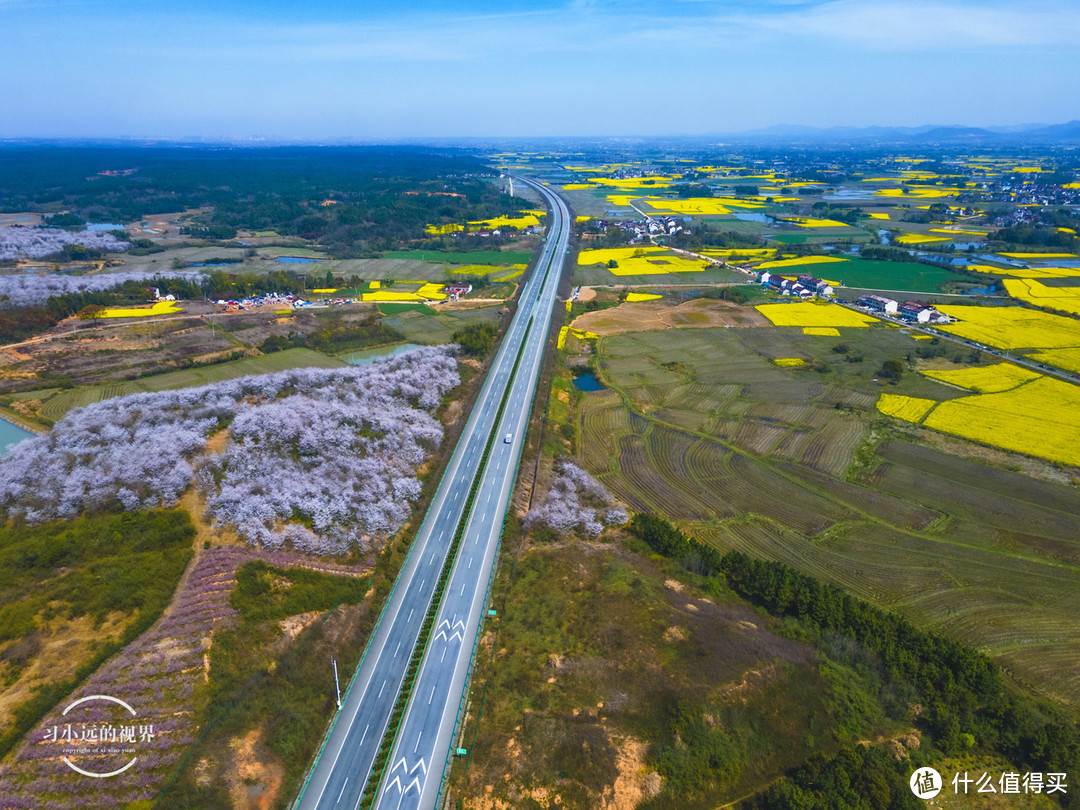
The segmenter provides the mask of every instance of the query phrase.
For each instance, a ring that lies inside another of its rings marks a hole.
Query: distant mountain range
[[[1031,124],[1002,127],[940,126],[929,125],[914,127],[835,127],[823,128],[794,125],[777,125],[761,129],[725,135],[728,139],[741,140],[826,143],[831,142],[887,142],[928,144],[937,143],[1037,144],[1080,143],[1080,120],[1073,120],[1067,123],[1053,125]]]

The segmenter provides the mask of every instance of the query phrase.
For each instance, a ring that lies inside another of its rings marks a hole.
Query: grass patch
[[[383,254],[384,258],[416,260],[430,262],[444,262],[456,264],[474,264],[498,266],[506,266],[516,264],[526,264],[532,258],[533,253],[522,251],[484,251],[458,252],[427,250],[405,250],[403,251],[388,251]]]
[[[0,737],[0,757],[8,751],[39,719],[109,657],[148,628],[166,607],[192,554],[191,543],[196,531],[184,510],[157,510],[103,515],[34,527],[8,527],[0,530],[0,568],[6,575],[0,590],[0,668],[5,684],[12,686],[54,637],[63,637],[65,623],[82,616],[90,617],[96,626],[111,618],[113,631],[90,643],[69,644],[80,660],[63,662],[67,670],[54,680],[36,683],[33,697],[9,708],[12,719]]]
[[[237,583],[229,602],[248,623],[279,619],[307,612],[327,610],[339,604],[357,604],[361,602],[368,586],[368,578],[354,578],[335,576],[296,567],[285,569],[277,568],[260,561],[246,563],[236,572]]]

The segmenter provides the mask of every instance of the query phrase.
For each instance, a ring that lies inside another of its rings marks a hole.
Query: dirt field
[[[629,332],[686,327],[747,327],[770,326],[769,322],[752,308],[712,299],[696,299],[673,306],[664,301],[624,303],[614,308],[587,313],[576,318],[571,327],[592,332],[603,337]]]

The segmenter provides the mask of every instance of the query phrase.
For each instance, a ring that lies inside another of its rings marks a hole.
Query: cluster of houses
[[[807,274],[798,274],[795,279],[766,271],[760,271],[757,276],[760,283],[773,289],[784,295],[791,295],[806,299],[812,298],[816,296],[829,297],[833,296],[834,290],[830,283]]]
[[[684,230],[683,219],[669,216],[651,216],[646,218],[637,220],[596,220],[592,224],[600,234],[604,233],[608,227],[618,228],[631,236],[633,243],[645,241],[651,236],[664,235],[672,236]]]
[[[949,323],[951,318],[930,305],[915,301],[907,301],[902,303],[886,297],[874,294],[860,296],[856,301],[856,305],[872,313],[900,319],[916,323]]]

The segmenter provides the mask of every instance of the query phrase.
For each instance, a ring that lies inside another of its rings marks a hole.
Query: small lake
[[[588,392],[594,392],[604,390],[604,386],[599,381],[594,374],[588,373],[576,376],[573,381],[576,388],[581,391]]]
[[[299,264],[314,263],[322,261],[326,261],[326,259],[320,258],[289,256],[280,256],[274,258],[274,261],[291,264]]]
[[[4,419],[0,418],[0,458],[8,455],[11,447],[24,439],[33,437],[34,434]]]
[[[391,346],[384,346],[368,349],[359,350],[338,355],[338,358],[352,365],[362,365],[370,363],[375,360],[395,356],[422,347],[420,344],[404,343]]]
[[[736,211],[731,214],[738,220],[743,221],[749,221],[763,223],[773,223],[774,221],[773,217],[757,212],[750,212]]]
[[[92,223],[86,225],[86,230],[91,232],[119,230],[126,230],[126,226],[121,224],[111,223]]]

